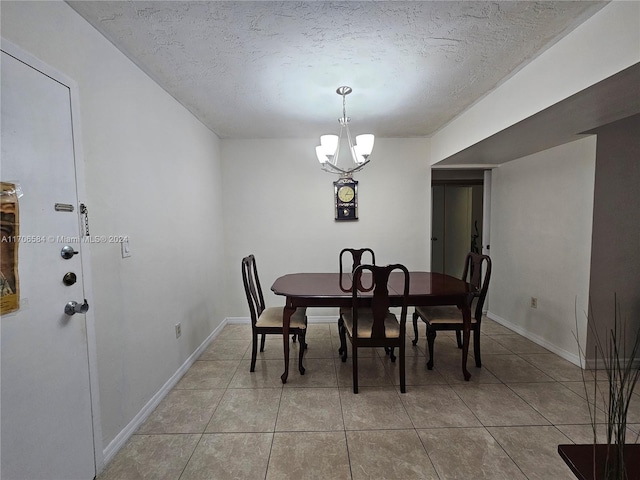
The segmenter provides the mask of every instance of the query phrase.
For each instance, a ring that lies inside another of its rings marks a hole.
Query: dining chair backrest
[[[389,279],[392,272],[399,269],[403,277],[402,288],[402,296],[400,322],[402,335],[404,335],[404,326],[406,322],[407,310],[407,300],[409,292],[410,279],[408,269],[400,264],[394,264],[383,266],[365,264],[357,267],[354,271],[354,277],[356,284],[361,284],[362,275],[370,272],[371,278],[366,279],[367,289],[353,289],[352,298],[353,332],[357,338],[358,329],[358,314],[368,310],[364,305],[363,299],[367,297],[367,303],[371,302],[370,310],[373,320],[371,334],[371,339],[385,338],[385,323],[391,304],[389,296]]]
[[[474,296],[475,304],[475,312],[473,312],[475,318],[480,318],[487,293],[491,274],[491,260],[489,256],[471,252],[466,256],[462,279],[476,287],[477,291]]]
[[[351,290],[351,285],[343,285],[343,275],[344,271],[343,266],[343,258],[348,252],[351,256],[352,262],[352,266],[350,272],[353,273],[357,267],[362,264],[363,257],[368,255],[370,258],[369,264],[375,265],[375,254],[371,248],[363,248],[357,249],[349,248],[345,248],[341,250],[339,257],[340,265],[340,278],[341,286],[348,289],[347,291]],[[358,287],[362,289],[362,284],[358,282]]]
[[[259,317],[265,309],[265,303],[258,275],[256,263],[254,255],[252,254],[242,259],[242,272],[244,288],[249,306],[252,324],[255,325]]]
[[[344,274],[343,265],[343,256],[348,253],[351,255],[352,262],[352,266],[349,272],[354,272],[356,268],[362,264],[363,257],[367,252],[370,256],[370,260],[369,264],[375,265],[375,254],[371,248],[363,248],[357,249],[349,248],[345,248],[341,250],[339,257],[340,263],[340,274]]]

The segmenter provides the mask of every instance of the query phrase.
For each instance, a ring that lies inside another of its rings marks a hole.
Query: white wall
[[[583,348],[586,344],[586,318],[584,314],[588,306],[596,146],[596,136],[591,136],[504,164],[492,171],[491,238],[492,277],[489,292],[489,317],[497,320],[574,362],[578,362],[578,346],[573,334],[576,330],[576,314],[580,327],[580,341]],[[530,307],[530,297],[538,298],[537,310]]]
[[[225,238],[227,293],[225,300],[228,316],[249,316],[242,288],[241,258],[251,253],[255,254],[266,303],[272,305],[283,304],[283,300],[270,292],[270,286],[278,276],[288,273],[305,271],[338,272],[338,254],[343,247],[369,247],[375,250],[378,264],[401,262],[413,269],[428,269],[430,262],[430,243],[429,239],[431,210],[430,187],[431,180],[428,156],[429,141],[425,139],[377,139],[370,164],[354,176],[358,180],[359,220],[352,222],[335,222],[334,217],[333,183],[338,177],[322,171],[315,156],[316,139],[222,140],[224,183]],[[338,312],[330,309],[312,309],[309,315],[330,315]]]
[[[96,244],[91,249],[94,297],[90,300],[96,321],[97,354],[103,442],[108,446],[224,318],[224,285],[220,272],[224,271],[220,152],[219,139],[141,71],[92,27],[63,2],[10,2],[2,1],[2,36],[75,80],[79,87],[87,198],[92,235],[130,235],[132,258],[121,259],[119,244]],[[182,338],[175,339],[174,324],[182,322]]]
[[[640,1],[613,1],[502,84],[456,118],[432,137],[432,164],[436,163],[590,86],[640,61]]]

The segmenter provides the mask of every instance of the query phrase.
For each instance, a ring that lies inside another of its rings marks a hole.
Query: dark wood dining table
[[[605,465],[608,456],[613,465],[616,461],[616,446],[604,444],[562,444],[558,446],[558,453],[579,480],[589,480],[605,478]],[[640,479],[640,444],[624,444],[625,472],[627,479]]]
[[[285,370],[281,377],[282,383],[286,383],[288,377],[289,357],[289,331],[291,315],[300,307],[348,307],[352,306],[351,274],[327,273],[295,273],[282,276],[276,279],[271,288],[275,294],[287,297],[283,314],[283,337]],[[410,284],[408,306],[431,306],[456,305],[461,309],[463,317],[462,371],[465,380],[469,380],[471,376],[466,367],[468,352],[471,322],[470,302],[475,290],[474,286],[460,279],[445,274],[420,271],[410,272]],[[402,306],[403,277],[397,272],[391,274],[389,281],[389,293],[392,307]],[[371,293],[360,292],[361,296],[366,299]],[[362,281],[366,288],[366,277]],[[304,367],[300,373],[304,374]]]

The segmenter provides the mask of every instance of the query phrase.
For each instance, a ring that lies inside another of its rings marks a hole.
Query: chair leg
[[[305,314],[305,329],[303,343],[305,351],[308,347],[308,345],[306,342],[306,333],[308,329],[308,318]]]
[[[394,364],[396,360],[396,356],[394,354],[394,347],[387,347],[389,350],[388,354],[390,358],[391,362],[394,362]]]
[[[358,394],[358,374],[357,353],[357,348],[353,347],[352,357],[353,375],[353,390],[354,394]]]
[[[481,364],[480,343],[480,329],[475,327],[474,332],[474,355],[475,359],[476,367],[481,368]]]
[[[252,355],[251,359],[250,372],[254,372],[255,368],[257,353],[258,336],[256,332],[254,331],[252,335]]]
[[[345,347],[342,334],[342,330],[344,327],[344,321],[341,315],[340,316],[338,320],[338,331],[340,339],[340,346],[338,350],[339,355],[342,355],[345,348]]]
[[[266,335],[264,334],[261,335],[260,352],[263,352],[264,350]]]
[[[461,333],[462,333],[460,329],[459,329],[455,331],[456,335],[457,345],[460,350],[463,346]]]
[[[303,366],[303,359],[305,348],[306,342],[305,344],[305,339],[306,333],[302,333],[300,334],[299,335],[300,342],[299,355],[299,366],[298,364],[300,374],[304,376],[305,370]]]
[[[309,345],[304,342],[302,342],[302,336],[298,334],[293,334],[292,337],[292,342],[295,343],[296,343],[296,339],[300,339],[300,344],[304,346],[302,347],[305,349],[307,349]]]
[[[414,335],[414,339],[412,342],[413,346],[417,345],[418,339],[418,316],[417,312],[414,311],[413,316],[413,325]]]
[[[437,331],[428,324],[427,325],[427,342],[429,354],[429,359],[427,363],[427,367],[429,370],[433,370],[434,360],[433,362],[434,354],[433,356],[434,346],[434,342],[437,335]]]
[[[339,332],[340,333],[341,351],[342,349],[341,355],[341,359],[343,363],[346,362],[348,356],[346,340],[346,328],[342,325]]]
[[[400,366],[399,364],[400,381],[401,393],[406,393],[406,389],[405,368],[405,348],[402,343],[399,348],[400,352]]]

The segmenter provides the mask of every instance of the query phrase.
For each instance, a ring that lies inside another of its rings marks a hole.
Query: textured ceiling
[[[81,15],[221,138],[267,138],[312,137],[337,130],[342,107],[341,97],[334,92],[342,84],[354,88],[346,103],[354,133],[370,132],[383,137],[412,137],[432,134],[528,62],[603,7],[607,2],[571,1],[514,2],[457,1],[368,1],[364,2],[284,1],[209,1],[205,2],[133,1],[67,1]]]

